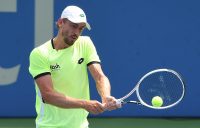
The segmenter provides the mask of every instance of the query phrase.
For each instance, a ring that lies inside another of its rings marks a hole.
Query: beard
[[[70,41],[68,38],[64,37],[63,39],[66,45],[67,43],[68,46],[72,46],[73,45],[75,41]]]
[[[68,46],[72,46],[77,39],[78,38],[73,38],[70,36],[67,35],[69,34],[65,34],[64,31],[62,34],[64,43],[68,45]]]

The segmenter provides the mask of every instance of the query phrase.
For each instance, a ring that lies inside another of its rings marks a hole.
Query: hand
[[[84,109],[85,109],[90,113],[95,114],[99,114],[103,112],[104,112],[104,105],[99,102],[95,100],[89,100],[91,101],[86,101],[84,105]]]
[[[118,103],[117,100],[118,99],[116,99],[112,96],[108,96],[103,99],[103,104],[106,104],[104,106],[105,108],[103,109],[108,110],[110,111],[113,110],[120,108],[121,108],[121,103]]]

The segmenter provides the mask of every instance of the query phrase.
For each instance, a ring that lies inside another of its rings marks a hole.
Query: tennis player
[[[110,95],[110,89],[111,91],[110,83],[108,79],[103,72],[100,64],[100,60],[95,47],[91,39],[87,36],[81,36],[82,31],[86,28],[91,29],[87,21],[86,16],[83,10],[76,6],[67,6],[63,11],[60,17],[56,23],[58,30],[57,36],[38,47],[34,48],[30,55],[30,63],[29,70],[35,81],[36,85],[36,110],[37,114],[36,123],[36,128],[88,128],[88,123],[87,119],[88,113],[96,114],[100,114],[106,110],[113,110],[119,107],[116,104],[116,99]],[[102,99],[102,103],[95,100],[90,100],[88,75],[87,68],[89,70],[96,83],[97,90]]]

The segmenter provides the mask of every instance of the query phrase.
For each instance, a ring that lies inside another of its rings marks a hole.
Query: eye
[[[78,27],[78,26],[79,25],[75,24],[70,25],[75,29]]]

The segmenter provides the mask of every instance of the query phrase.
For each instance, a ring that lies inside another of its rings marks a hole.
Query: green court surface
[[[200,128],[200,118],[89,118],[90,126],[90,128]],[[35,128],[34,119],[32,118],[0,118],[0,128]]]

